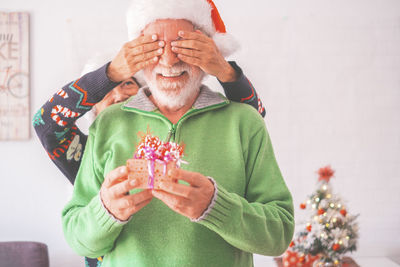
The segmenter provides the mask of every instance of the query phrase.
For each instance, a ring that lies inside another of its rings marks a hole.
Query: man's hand
[[[102,201],[104,205],[111,214],[116,218],[122,221],[128,220],[130,216],[137,212],[149,203],[153,197],[150,190],[145,190],[139,193],[130,195],[127,193],[138,186],[137,180],[128,180],[127,177],[128,174],[126,166],[121,166],[113,170],[108,173],[104,181],[100,190],[100,196]]]
[[[219,51],[213,40],[197,29],[195,32],[179,31],[178,35],[184,39],[171,42],[172,51],[176,53],[179,59],[189,64],[195,65],[201,68],[205,72],[218,78],[222,82],[232,82],[237,79],[236,72],[228,62],[224,58]]]
[[[125,100],[131,96],[136,95],[139,89],[139,87],[137,83],[131,78],[130,78],[126,80],[125,80],[111,91],[99,102],[94,106],[95,108],[96,114],[98,114],[106,108],[111,105]]]
[[[157,41],[158,38],[157,35],[153,35],[149,36],[141,36],[134,40],[129,42],[125,43],[117,55],[112,61],[107,70],[107,75],[112,81],[116,82],[120,82],[125,80],[132,76],[140,70],[150,65],[157,63],[159,59],[159,57],[163,52],[163,48],[165,45],[165,41]]]
[[[201,174],[180,169],[172,170],[171,176],[176,179],[185,181],[191,185],[189,186],[171,182],[164,182],[160,183],[160,190],[152,190],[153,195],[165,203],[169,207],[176,212],[191,219],[198,219],[208,207],[214,194],[214,185],[210,180]]]

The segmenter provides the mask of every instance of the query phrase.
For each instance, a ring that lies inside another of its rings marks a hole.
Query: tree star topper
[[[320,168],[318,171],[319,177],[318,181],[326,181],[328,183],[333,176],[334,175],[334,171],[328,164],[328,166]]]

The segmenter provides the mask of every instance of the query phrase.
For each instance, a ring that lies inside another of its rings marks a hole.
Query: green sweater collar
[[[220,94],[212,91],[206,86],[202,84],[199,95],[194,104],[192,108],[196,110],[199,110],[214,106],[223,106],[230,103],[230,101]],[[155,105],[149,98],[150,92],[148,87],[142,87],[137,94],[128,100],[122,107],[123,110],[127,110],[132,109],[140,110],[148,112],[153,112],[159,109]]]

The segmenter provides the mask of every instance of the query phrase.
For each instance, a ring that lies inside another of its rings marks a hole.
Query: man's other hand
[[[165,203],[169,207],[176,212],[191,219],[198,219],[208,207],[213,196],[215,188],[212,182],[208,178],[201,174],[180,169],[175,169],[170,173],[173,178],[180,180],[186,181],[190,186],[171,182],[164,182],[160,183],[160,190],[152,190],[153,195]]]
[[[144,36],[141,36],[134,40],[129,42],[125,43],[117,55],[112,61],[107,70],[107,75],[112,81],[116,82],[120,82],[125,80],[132,76],[145,67],[157,63],[159,59],[159,56],[163,54],[163,48],[165,45],[165,41],[158,41],[157,35],[148,35]]]
[[[195,65],[201,68],[205,72],[216,77],[222,82],[233,82],[237,80],[236,72],[228,62],[224,59],[213,40],[197,29],[195,32],[181,31],[178,34],[182,39],[172,42],[171,41],[172,51],[176,53],[179,59],[189,64]]]
[[[153,197],[150,190],[144,190],[139,193],[129,195],[129,191],[137,187],[138,185],[137,180],[127,180],[128,172],[126,166],[121,166],[108,173],[100,189],[100,196],[104,205],[111,214],[116,218],[122,221],[128,220],[133,214],[137,212],[149,203]]]

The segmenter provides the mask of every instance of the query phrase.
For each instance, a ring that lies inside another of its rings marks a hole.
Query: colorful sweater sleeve
[[[217,192],[214,205],[208,214],[199,223],[216,232],[231,245],[247,252],[271,256],[276,256],[282,254],[288,246],[292,238],[294,230],[294,215],[292,199],[291,195],[283,179],[275,158],[268,134],[264,128],[259,130],[250,140],[248,146],[248,150],[244,154],[246,165],[247,187],[244,198],[234,193],[229,192],[218,183],[216,188]]]
[[[254,107],[262,117],[265,117],[266,112],[262,102],[252,84],[244,74],[241,68],[233,61],[229,61],[229,64],[233,67],[237,74],[237,81],[233,82],[224,83],[220,81],[225,93],[226,97],[230,100],[237,102],[248,104]]]
[[[87,138],[75,124],[76,120],[81,117],[92,108],[95,104],[103,99],[106,94],[118,84],[109,80],[106,74],[107,64],[97,70],[89,73],[83,76],[79,79],[67,84],[54,94],[51,99],[42,106],[33,117],[33,126],[43,146],[54,163],[69,180],[73,184],[81,162],[81,156],[84,150]]]

